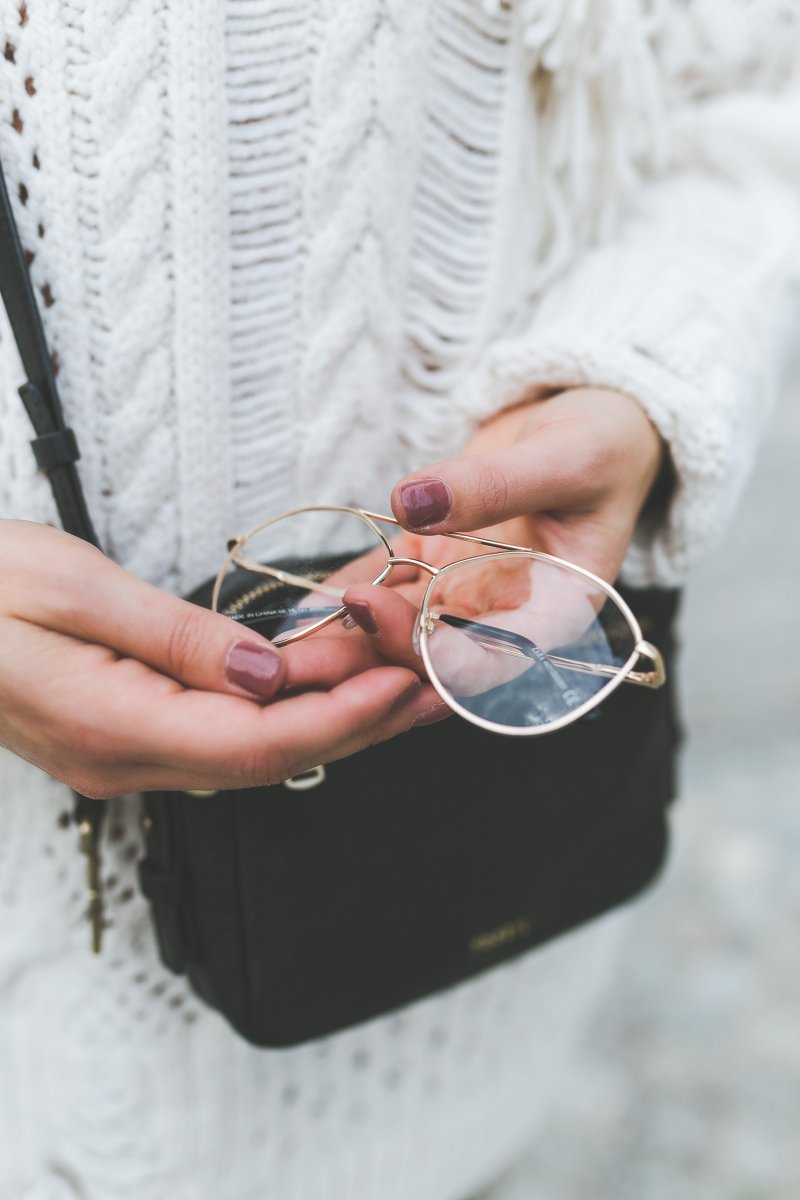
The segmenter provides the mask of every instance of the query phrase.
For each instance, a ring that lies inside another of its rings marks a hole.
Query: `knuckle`
[[[179,678],[194,663],[200,646],[201,638],[199,614],[193,611],[190,605],[185,606],[173,618],[169,629],[165,651],[168,670]]]
[[[510,497],[510,481],[504,470],[493,463],[486,462],[480,464],[476,484],[476,493],[481,509],[486,515],[501,516],[507,511]]]
[[[266,749],[262,748],[255,749],[237,757],[235,764],[232,764],[233,772],[247,787],[269,786],[280,783],[298,773],[297,765],[291,761],[287,753],[281,747],[271,746]]]

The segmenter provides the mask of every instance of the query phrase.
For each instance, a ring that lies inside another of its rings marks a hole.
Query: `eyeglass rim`
[[[261,522],[244,533],[232,537],[228,542],[228,552],[217,574],[212,591],[211,607],[214,612],[219,612],[219,600],[223,583],[228,571],[236,562],[236,551],[245,542],[270,526],[288,518],[310,512],[335,512],[355,515],[370,527],[387,551],[387,565],[371,582],[371,586],[380,585],[400,561],[392,553],[391,544],[375,522],[382,521],[403,529],[401,523],[393,516],[349,505],[320,505],[299,506],[282,512]],[[334,622],[347,611],[343,606],[296,632],[282,635],[273,644],[282,646],[303,639]],[[527,547],[522,547],[462,532],[448,532],[441,535],[449,538],[501,549],[516,550],[535,555],[540,554]],[[420,561],[417,565],[428,569],[434,577],[442,569]],[[268,576],[270,571],[262,571]]]
[[[464,719],[479,727],[508,736],[532,736],[553,732],[573,723],[604,701],[623,683],[639,657],[652,657],[652,650],[660,657],[659,651],[644,639],[638,620],[620,593],[609,583],[588,569],[549,553],[464,533],[453,532],[439,535],[493,548],[494,553],[471,556],[438,568],[419,562],[431,571],[431,577],[420,604],[417,617],[420,651],[430,682],[443,700]],[[565,716],[539,726],[523,727],[502,725],[480,717],[461,706],[441,681],[431,660],[428,645],[427,614],[430,596],[435,585],[442,575],[466,564],[499,557],[523,557],[547,563],[583,576],[599,587],[616,605],[627,622],[634,637],[634,648],[629,658],[613,677],[588,700]],[[387,564],[369,586],[382,584],[399,560],[392,555],[391,544],[375,522],[382,521],[403,528],[395,517],[347,505],[303,505],[283,512],[260,523],[245,533],[229,540],[229,551],[216,577],[212,595],[212,610],[218,611],[219,596],[225,576],[234,563],[237,548],[264,529],[287,518],[309,512],[336,512],[355,515],[371,529],[387,550]],[[288,634],[275,644],[286,645],[305,638],[338,619],[347,611],[342,606],[331,613],[299,631]]]
[[[216,577],[212,597],[212,607],[216,612],[222,583],[229,568],[234,564],[236,549],[243,543],[270,526],[290,517],[309,512],[333,512],[348,513],[358,517],[369,526],[387,550],[387,566],[370,584],[379,584],[386,578],[398,560],[392,554],[391,544],[375,522],[382,521],[403,529],[401,523],[393,516],[347,505],[303,505],[283,512],[260,523],[244,533],[228,540],[229,551]],[[543,551],[483,537],[479,535],[460,532],[446,532],[437,535],[495,548],[500,551],[519,552],[582,574],[600,586],[619,605],[637,635],[637,641],[642,642],[643,638],[637,619],[623,598],[612,585],[586,568]],[[433,568],[431,564],[419,563],[432,571],[432,578],[466,560],[459,560],[440,568]],[[331,617],[325,617],[323,622],[327,624]],[[305,632],[311,632],[310,626]]]
[[[371,586],[381,584],[390,574],[393,566],[390,543],[376,523],[377,515],[351,506],[329,505],[303,505],[283,512],[260,523],[244,533],[229,539],[227,555],[217,574],[212,592],[211,610],[218,613],[221,590],[228,571],[236,562],[236,552],[241,545],[265,529],[285,519],[309,512],[335,512],[348,513],[358,517],[373,531],[388,553],[386,566],[371,582]],[[283,646],[303,639],[334,622],[345,613],[347,609],[343,606],[296,632],[287,634],[274,644]]]
[[[488,731],[509,736],[528,737],[550,733],[574,723],[607,699],[623,682],[648,645],[643,638],[638,621],[622,596],[609,584],[591,571],[545,552],[516,548],[511,550],[473,556],[444,566],[431,579],[421,600],[418,617],[419,647],[430,683],[453,711],[473,724]],[[429,601],[434,588],[444,575],[459,567],[498,558],[524,558],[542,561],[581,575],[600,587],[619,609],[626,620],[634,637],[634,647],[628,659],[608,681],[590,698],[564,716],[540,725],[532,726],[511,726],[490,721],[470,711],[460,704],[441,681],[430,655],[428,621]]]

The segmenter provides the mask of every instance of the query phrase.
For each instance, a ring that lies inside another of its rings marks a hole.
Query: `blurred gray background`
[[[659,887],[640,904],[614,982],[588,1032],[570,1083],[539,1138],[536,1155],[508,1192],[518,1200],[800,1200],[800,643],[800,372],[797,368],[769,428],[754,477],[725,544],[693,577],[683,612],[682,693],[688,738],[683,757],[682,794],[675,811],[672,861]]]

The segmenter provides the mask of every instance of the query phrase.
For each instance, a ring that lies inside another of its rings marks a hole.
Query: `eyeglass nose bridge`
[[[407,565],[419,568],[429,573],[432,577],[436,577],[440,572],[440,568],[434,566],[421,560],[410,558],[389,556],[389,566]]]

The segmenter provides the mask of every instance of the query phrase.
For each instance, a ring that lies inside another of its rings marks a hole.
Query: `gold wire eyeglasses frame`
[[[490,731],[523,737],[552,732],[574,722],[601,703],[624,682],[653,689],[661,687],[667,679],[663,658],[657,647],[645,640],[635,614],[614,587],[587,569],[544,552],[465,533],[447,533],[442,536],[489,548],[496,553],[472,556],[438,567],[421,559],[394,555],[390,543],[376,522],[386,523],[402,529],[401,523],[391,516],[349,506],[315,505],[290,509],[257,525],[245,533],[229,539],[225,559],[216,578],[212,595],[212,610],[218,612],[223,584],[231,567],[236,566],[296,588],[342,599],[347,590],[247,558],[240,549],[263,530],[288,518],[309,513],[342,513],[358,517],[369,527],[386,551],[387,563],[370,584],[381,585],[396,566],[412,566],[432,576],[419,605],[417,629],[419,651],[430,682],[446,704],[470,722]],[[609,684],[567,714],[544,724],[520,727],[501,725],[486,719],[463,707],[440,681],[430,655],[428,641],[440,618],[429,610],[429,600],[437,580],[466,563],[486,562],[499,559],[530,559],[570,570],[594,584],[617,606],[629,626],[635,644],[627,661],[619,667],[600,663],[584,662],[544,652],[521,636],[474,622],[462,621],[470,627],[470,636],[479,644],[512,656],[541,659],[543,653],[553,666],[605,677]],[[280,647],[305,638],[348,614],[344,605],[294,631],[280,634],[272,641]],[[649,670],[634,669],[642,658],[652,664]],[[535,653],[526,652],[529,645]]]

